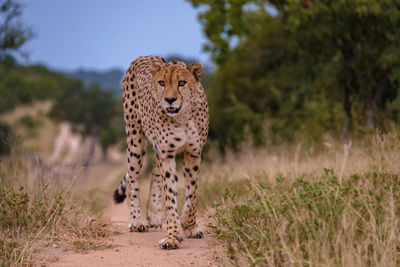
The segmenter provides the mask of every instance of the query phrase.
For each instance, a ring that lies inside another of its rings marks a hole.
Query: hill
[[[79,81],[68,78],[64,74],[50,70],[46,66],[40,65],[24,66],[16,64],[0,64],[0,113],[9,111],[20,105],[29,104],[35,101],[39,101],[49,99],[53,99],[59,96],[62,91],[66,91],[72,88],[82,87],[82,85]]]
[[[82,81],[85,88],[88,88],[91,84],[95,84],[99,85],[103,89],[112,91],[114,96],[119,96],[121,93],[121,88],[120,84],[124,74],[123,69],[114,68],[109,70],[104,71],[100,71],[88,70],[80,69],[74,72],[67,72],[66,75],[71,78],[78,79]]]

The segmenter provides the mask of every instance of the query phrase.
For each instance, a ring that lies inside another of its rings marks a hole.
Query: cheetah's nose
[[[166,97],[164,100],[171,105],[173,102],[177,100],[177,98],[173,97],[172,98]]]

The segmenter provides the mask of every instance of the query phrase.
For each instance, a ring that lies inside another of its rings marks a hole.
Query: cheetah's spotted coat
[[[176,249],[182,238],[182,230],[186,237],[193,238],[201,238],[203,233],[196,223],[196,200],[197,180],[201,158],[201,152],[206,142],[208,133],[208,104],[200,81],[203,69],[201,63],[194,63],[188,66],[181,62],[172,62],[166,63],[162,57],[148,57],[140,57],[132,63],[127,71],[122,83],[124,112],[128,147],[127,152],[129,169],[114,193],[114,198],[117,203],[122,202],[126,196],[125,192],[128,188],[128,194],[130,213],[129,230],[142,232],[147,231],[149,227],[161,227],[163,218],[161,195],[161,190],[164,189],[167,230],[167,236],[158,242],[161,249]],[[152,176],[150,192],[147,208],[147,220],[142,217],[140,205],[138,176],[142,166],[146,140],[151,143],[156,153],[156,160]],[[177,187],[178,177],[176,172],[175,155],[180,152],[184,152],[185,202],[180,219],[177,210]]]

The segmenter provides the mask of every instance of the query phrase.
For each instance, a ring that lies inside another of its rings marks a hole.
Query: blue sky
[[[73,70],[79,68],[101,70],[117,67],[126,69],[132,60],[139,56],[146,55],[158,55],[165,56],[176,54],[197,59],[204,64],[210,63],[210,55],[202,51],[202,46],[206,41],[197,18],[199,11],[193,8],[186,0],[118,0],[114,1],[98,0],[70,0],[66,1],[54,0],[18,0],[24,4],[22,21],[33,28],[36,37],[24,45],[23,50],[30,54],[28,63],[42,63],[52,68],[62,70]]]

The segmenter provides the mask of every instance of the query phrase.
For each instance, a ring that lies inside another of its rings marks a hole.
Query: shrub
[[[275,183],[265,183],[253,180],[250,187],[252,194],[248,194],[246,200],[239,201],[234,193],[225,193],[225,204],[217,207],[212,217],[213,223],[212,229],[216,237],[227,244],[229,254],[237,260],[237,256],[245,258],[251,265],[280,266],[295,265],[392,266],[400,264],[398,245],[400,241],[399,209],[400,205],[400,176],[392,173],[369,172],[359,175],[352,175],[341,184],[332,169],[325,169],[325,174],[311,183],[302,178],[287,183],[283,177],[278,178]]]

